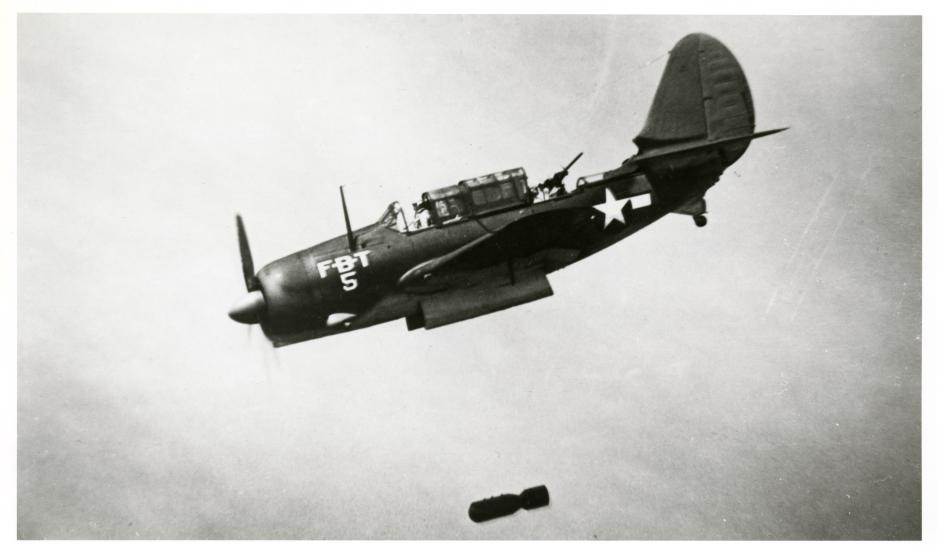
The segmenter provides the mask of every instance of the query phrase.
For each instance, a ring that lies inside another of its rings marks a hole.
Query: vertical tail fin
[[[651,156],[660,151],[671,150],[677,145],[700,145],[715,141],[725,143],[718,148],[723,169],[735,162],[747,149],[749,141],[742,137],[753,134],[755,119],[750,89],[741,67],[731,52],[716,38],[697,32],[681,39],[672,50],[656,93],[644,128],[634,140],[639,149],[639,156]]]

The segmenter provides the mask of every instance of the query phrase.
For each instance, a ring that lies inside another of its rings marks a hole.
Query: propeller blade
[[[241,216],[237,213],[236,220],[238,236],[243,275],[247,289],[250,292],[260,289],[260,286],[254,271],[253,262],[244,224]]]

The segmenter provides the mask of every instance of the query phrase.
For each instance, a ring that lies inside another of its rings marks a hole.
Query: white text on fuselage
[[[369,267],[368,253],[370,254],[369,250],[358,252],[322,261],[316,264],[320,277],[325,279],[329,273],[329,270],[334,268],[339,274],[343,291],[350,291],[358,288],[358,282],[356,278],[357,273],[356,268],[359,263],[362,269]]]

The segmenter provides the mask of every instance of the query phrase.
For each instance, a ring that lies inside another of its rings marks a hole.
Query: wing
[[[546,273],[568,264],[581,254],[581,240],[577,236],[589,227],[592,213],[590,208],[568,208],[535,214],[507,224],[491,233],[482,236],[446,254],[421,263],[408,270],[398,281],[399,285],[413,289],[425,282],[430,286],[452,286],[452,281],[429,282],[430,277],[437,279],[458,278],[458,274],[479,271],[508,264],[508,270],[526,270],[537,268]],[[503,271],[508,276],[513,276],[507,271]]]
[[[514,281],[488,279],[473,287],[451,289],[424,297],[420,299],[421,325],[427,329],[431,329],[495,312],[550,296],[554,294],[545,274],[537,268],[516,273]]]

